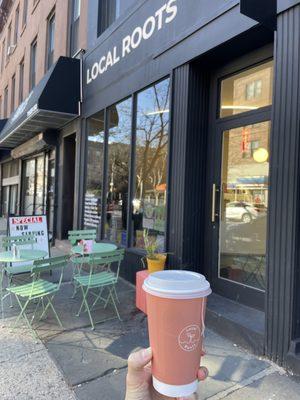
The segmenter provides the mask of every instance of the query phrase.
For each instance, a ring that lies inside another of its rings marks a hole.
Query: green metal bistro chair
[[[2,238],[2,247],[6,250],[11,250],[13,244],[19,247],[30,245],[32,249],[34,245],[37,241],[37,237],[34,235],[25,235],[21,236],[8,236]],[[7,286],[9,287],[12,285],[13,279],[16,275],[27,274],[31,273],[32,263],[23,265],[14,265],[14,263],[7,263],[5,267],[5,272],[7,276],[8,280]],[[12,308],[12,300],[10,295],[10,305]]]
[[[78,244],[77,243],[82,240],[96,240],[97,234],[96,229],[93,229],[89,230],[77,230],[69,231],[68,234],[68,239],[73,247]]]
[[[56,294],[59,290],[61,286],[63,276],[63,272],[68,262],[68,256],[59,256],[41,260],[35,260],[32,269],[32,282],[18,286],[13,286],[7,289],[10,293],[14,294],[21,309],[21,311],[13,325],[12,328],[16,326],[21,317],[23,317],[34,337],[38,338],[32,326],[32,323],[40,306],[42,307],[42,312],[39,318],[40,321],[46,314],[49,308],[51,308],[56,319],[61,328],[63,327],[60,318],[59,318],[53,305],[53,300]],[[42,273],[53,271],[55,269],[60,269],[60,277],[58,283],[53,283],[46,280],[41,277]],[[35,306],[33,314],[30,321],[26,314],[27,307],[31,302],[35,302]]]
[[[121,318],[116,303],[119,301],[117,296],[116,287],[115,287],[118,281],[121,262],[124,258],[124,249],[119,249],[112,252],[102,253],[97,253],[90,255],[89,265],[90,263],[90,270],[88,274],[84,275],[77,275],[73,278],[82,291],[83,299],[77,315],[78,317],[84,307],[86,312],[87,310],[93,331],[95,328],[91,312],[99,300],[105,301],[104,307],[106,308],[110,300],[111,300],[117,316],[121,321]],[[89,305],[87,299],[89,292],[96,297],[92,305]],[[111,267],[112,263],[117,263],[117,268],[116,272],[111,271]],[[106,288],[108,291],[108,295],[106,298],[102,296],[103,292]],[[106,268],[106,270],[101,272],[96,271],[100,268]],[[98,293],[94,292],[98,289]]]

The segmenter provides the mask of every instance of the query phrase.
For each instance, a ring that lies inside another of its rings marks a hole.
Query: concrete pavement
[[[60,329],[50,313],[47,319],[35,324],[36,331],[40,339],[36,341],[22,327],[11,333],[8,326],[19,311],[16,305],[11,309],[5,303],[5,316],[0,333],[0,399],[8,400],[51,399],[56,398],[62,400],[123,400],[125,391],[126,361],[128,356],[136,347],[148,347],[147,318],[135,309],[135,291],[133,286],[121,279],[118,285],[122,322],[114,318],[113,308],[109,307],[105,310],[101,306],[95,310],[94,315],[98,323],[94,332],[89,327],[89,321],[86,314],[76,317],[81,299],[80,293],[71,300],[72,287],[69,281],[71,274],[68,266],[61,291],[55,300],[56,308],[64,324],[64,329]],[[300,384],[282,370],[265,360],[258,358],[212,331],[206,330],[205,346],[207,354],[203,359],[203,364],[209,368],[210,375],[207,381],[199,384],[198,400],[240,399],[245,400],[300,400]],[[49,279],[57,280],[55,272]]]

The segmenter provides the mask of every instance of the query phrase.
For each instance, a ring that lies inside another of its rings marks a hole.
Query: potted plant
[[[147,253],[145,257],[147,261],[147,264],[149,273],[151,273],[163,270],[165,266],[167,255],[166,253],[160,253],[156,250],[158,250],[158,244],[157,239],[153,236],[149,236],[149,232],[145,229],[143,233],[144,242],[146,253]],[[142,258],[142,262],[144,263],[144,261]]]

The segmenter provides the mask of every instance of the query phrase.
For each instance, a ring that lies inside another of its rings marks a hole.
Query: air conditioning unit
[[[7,50],[7,54],[8,56],[12,55],[16,47],[15,43],[14,45],[10,45]]]

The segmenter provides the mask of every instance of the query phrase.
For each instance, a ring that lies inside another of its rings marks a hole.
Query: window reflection
[[[222,185],[221,190],[220,250],[220,276],[236,282],[261,289],[265,289],[266,243],[266,235],[268,204],[269,176],[269,145],[270,121],[229,130],[223,133]]]
[[[32,160],[27,160],[25,166],[24,188],[24,214],[27,215],[33,215],[34,211],[34,204],[35,182],[35,159],[30,159]]]
[[[221,84],[221,103],[220,116],[225,117],[257,109],[266,106],[271,105],[272,101],[272,90],[273,68],[273,61],[268,62],[247,70],[223,80]]]
[[[168,130],[169,124],[169,99],[170,85],[169,78],[153,86],[138,94],[137,103],[136,132],[135,188],[135,195],[133,201],[133,215],[134,243],[136,247],[143,247],[143,229],[149,229],[149,235],[156,237],[159,244],[160,250],[164,250],[166,217],[167,183]]]
[[[85,228],[95,228],[100,229],[101,215],[102,182],[103,172],[104,140],[104,111],[101,111],[88,119],[88,131],[87,154],[86,186],[84,209],[84,224]]]
[[[108,158],[107,187],[107,202],[106,215],[105,238],[126,246],[127,242],[127,219],[128,197],[129,166],[130,158],[131,134],[131,109],[132,101],[129,99],[109,108],[109,114]]]

